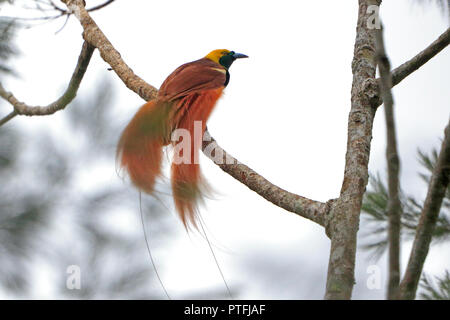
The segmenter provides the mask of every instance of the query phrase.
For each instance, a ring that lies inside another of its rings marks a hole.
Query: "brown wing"
[[[160,88],[158,95],[159,98],[165,100],[174,100],[192,93],[224,87],[226,80],[226,70],[220,65],[206,58],[202,58],[202,59],[187,63],[179,67],[171,74],[167,78],[163,83]]]

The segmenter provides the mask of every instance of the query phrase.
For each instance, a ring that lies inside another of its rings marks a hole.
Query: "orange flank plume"
[[[141,107],[124,130],[119,141],[117,149],[117,157],[119,165],[127,171],[133,184],[142,191],[151,194],[154,190],[155,181],[161,174],[163,147],[171,143],[174,147],[174,156],[171,169],[171,182],[175,207],[186,229],[190,223],[195,227],[199,201],[202,197],[203,185],[198,162],[199,154],[206,125],[208,119],[229,80],[229,74],[228,69],[236,58],[243,58],[247,56],[226,50],[214,50],[204,58],[180,66],[164,81],[155,100],[150,101]],[[185,148],[178,148],[178,144]]]
[[[189,143],[185,144],[182,140],[180,143],[189,147],[179,149],[176,147],[177,141],[172,141],[175,146],[175,151],[171,169],[171,179],[172,189],[175,206],[184,225],[187,226],[189,221],[196,228],[197,204],[199,199],[201,199],[204,184],[200,173],[200,169],[198,161],[203,134],[206,128],[206,123],[217,101],[220,97],[222,93],[222,88],[214,90],[210,90],[198,96],[191,100],[187,109],[177,125],[177,129],[184,129],[189,133],[185,138],[190,139]],[[182,153],[186,151],[190,152],[186,157]],[[184,161],[176,161],[181,158]],[[199,127],[196,131],[195,125]]]
[[[157,101],[153,100],[143,105],[132,119],[123,132],[118,144],[116,157],[118,158],[120,166],[125,169],[128,173],[132,182],[141,190],[147,193],[152,193],[156,178],[161,174],[162,150],[163,146],[168,144],[170,134],[166,116],[168,107]]]

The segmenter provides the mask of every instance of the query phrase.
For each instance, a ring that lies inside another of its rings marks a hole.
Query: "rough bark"
[[[325,299],[350,299],[354,283],[354,274],[357,236],[362,200],[368,180],[368,166],[373,122],[376,109],[375,104],[378,91],[375,75],[376,66],[374,61],[375,53],[375,47],[374,30],[369,29],[367,23],[369,16],[367,12],[368,5],[380,5],[381,1],[360,0],[353,61],[352,63],[353,81],[351,95],[351,108],[348,121],[348,136],[344,178],[339,199],[335,201],[331,208],[330,214],[326,222],[327,232],[331,239],[331,246],[328,269],[327,283]]]

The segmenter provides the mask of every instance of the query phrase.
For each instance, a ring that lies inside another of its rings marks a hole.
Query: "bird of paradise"
[[[212,51],[203,58],[182,65],[170,74],[160,87],[157,97],[143,105],[125,128],[120,138],[117,149],[117,157],[119,165],[127,171],[132,182],[138,189],[149,194],[153,193],[156,179],[161,176],[161,169],[164,147],[170,144],[175,145],[180,137],[175,134],[177,130],[188,130],[189,148],[184,148],[174,154],[171,166],[171,181],[172,191],[175,207],[186,229],[190,225],[197,226],[198,212],[198,204],[202,197],[204,182],[201,176],[198,158],[207,121],[230,78],[229,68],[236,59],[247,58],[246,55],[223,49]],[[194,134],[195,126],[200,123],[201,134]],[[186,135],[182,135],[182,139],[186,139]]]

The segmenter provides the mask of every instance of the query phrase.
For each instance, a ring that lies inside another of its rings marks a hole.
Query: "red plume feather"
[[[202,181],[198,160],[204,132],[206,128],[206,123],[217,101],[221,95],[226,81],[226,70],[219,64],[208,59],[204,58],[181,66],[165,80],[158,93],[158,97],[142,106],[124,130],[118,143],[117,156],[120,166],[127,171],[133,184],[142,191],[151,194],[154,190],[155,181],[161,174],[163,147],[171,142],[171,134],[178,129],[182,129],[188,133],[189,147],[182,149],[181,153],[188,152],[189,154],[175,154],[171,169],[171,180],[174,202],[177,211],[186,229],[190,223],[195,227],[199,201],[202,197]],[[196,121],[200,121],[200,132],[196,132]],[[175,157],[183,157],[184,162],[175,161]],[[175,148],[178,141],[172,141]]]

